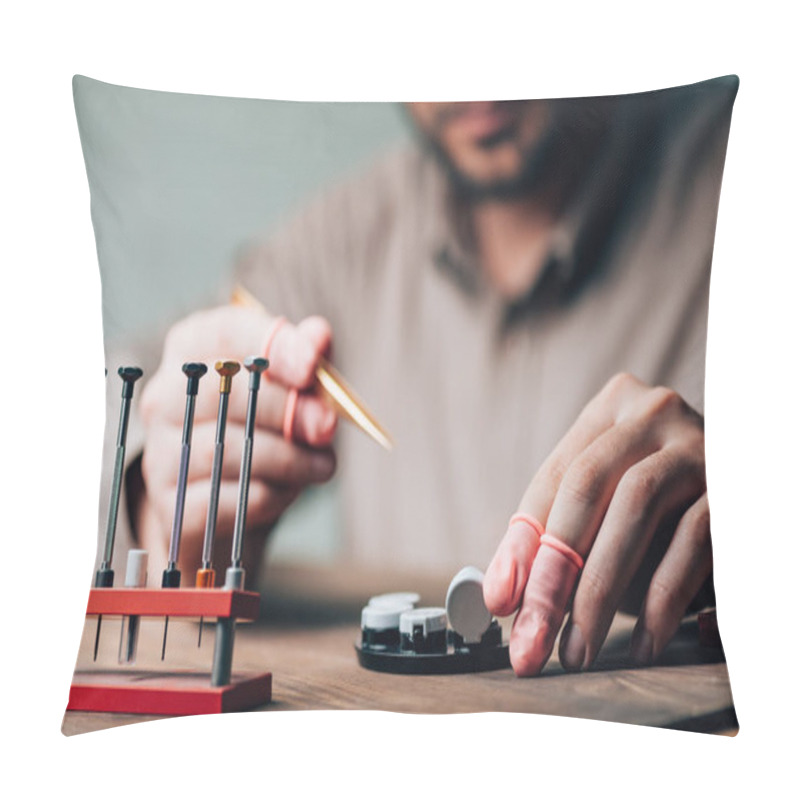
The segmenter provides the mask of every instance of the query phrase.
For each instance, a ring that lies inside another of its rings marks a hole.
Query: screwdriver
[[[128,424],[135,382],[142,376],[143,372],[139,367],[119,367],[118,374],[123,382],[120,416],[118,428],[116,451],[108,518],[106,530],[103,559],[96,575],[95,588],[107,588],[113,586],[114,572],[111,568],[122,480]],[[93,658],[97,658],[102,618],[102,614],[98,615]]]
[[[261,374],[270,365],[266,358],[248,357],[244,362],[245,368],[250,372],[248,402],[245,425],[245,435],[240,474],[236,516],[233,539],[231,565],[226,572],[225,589],[242,589],[244,585],[244,571],[242,564],[243,544],[251,469],[257,398]],[[230,618],[224,618],[217,621],[212,674],[212,685],[217,686],[226,685],[230,682],[233,646],[234,620]]]
[[[201,588],[213,588],[215,581],[215,572],[212,567],[213,547],[216,529],[224,447],[224,442],[229,395],[231,390],[233,376],[239,372],[241,366],[235,361],[218,361],[214,366],[220,377],[219,400],[214,454],[212,468],[210,494],[203,546],[202,565],[196,575],[196,587]],[[201,616],[198,637],[198,648],[201,644],[203,624],[203,620]]]
[[[188,473],[195,402],[200,380],[207,371],[207,367],[204,363],[188,362],[183,364],[182,369],[187,378],[186,400],[178,481],[176,493],[176,503],[171,534],[168,565],[162,575],[162,588],[179,588],[181,574],[177,567],[180,539],[183,519]],[[169,617],[166,615],[162,647],[161,660],[165,658],[165,652]]]

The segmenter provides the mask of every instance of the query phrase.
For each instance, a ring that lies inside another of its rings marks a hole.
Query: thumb
[[[332,335],[329,323],[321,317],[309,317],[296,326],[292,325],[281,318],[273,319],[266,330],[263,350],[270,363],[268,377],[287,387],[301,390],[310,388],[313,383],[316,369],[321,356],[330,349]]]

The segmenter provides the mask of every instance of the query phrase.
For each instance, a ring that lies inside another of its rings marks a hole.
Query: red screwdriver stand
[[[233,675],[230,683],[224,686],[212,686],[209,673],[119,670],[115,671],[76,671],[71,686],[67,710],[179,716],[243,711],[268,703],[271,698],[272,674],[267,672],[253,675]],[[256,620],[259,609],[259,594],[252,592],[221,589],[195,589],[99,588],[90,590],[86,616],[197,617],[242,620]]]

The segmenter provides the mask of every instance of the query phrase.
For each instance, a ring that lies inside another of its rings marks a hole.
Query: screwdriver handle
[[[226,361],[217,361],[215,365],[215,370],[220,374],[220,393],[227,394],[231,392],[232,380],[233,376],[239,372],[240,366],[238,362],[228,360]]]
[[[196,576],[196,588],[213,588],[215,583],[215,570],[210,568],[206,569],[198,569]]]
[[[187,362],[182,365],[182,370],[188,379],[186,395],[196,395],[199,388],[199,381],[206,373],[208,368],[204,363],[194,362]]]
[[[249,391],[258,391],[260,384],[261,373],[268,369],[269,365],[268,359],[261,357],[251,356],[245,359],[244,364],[245,368],[250,372],[249,387]]]
[[[127,366],[118,368],[118,374],[121,378],[123,382],[122,391],[122,398],[130,400],[133,396],[134,385],[137,380],[142,377],[143,372],[140,368]]]

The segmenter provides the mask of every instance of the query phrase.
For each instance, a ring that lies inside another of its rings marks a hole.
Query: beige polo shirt
[[[243,258],[236,275],[267,307],[296,321],[311,313],[327,316],[334,330],[333,360],[395,438],[395,450],[389,454],[348,424],[340,427],[338,449],[346,559],[433,571],[458,568],[470,562],[485,568],[535,471],[587,403],[616,372],[628,371],[649,384],[669,385],[702,412],[710,266],[723,163],[736,80],[724,79],[640,97],[620,105],[616,124],[574,205],[564,214],[548,264],[534,284],[511,300],[502,298],[486,280],[469,244],[468,226],[437,163],[419,147],[394,154],[375,164],[362,176],[322,195],[273,238],[253,246]]]

